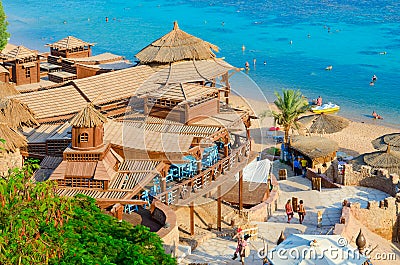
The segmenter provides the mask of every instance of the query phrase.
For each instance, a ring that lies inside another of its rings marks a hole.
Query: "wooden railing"
[[[214,165],[203,171],[199,174],[176,185],[162,193],[156,196],[160,201],[168,205],[175,204],[181,199],[183,200],[188,198],[192,193],[195,193],[211,185],[213,181],[217,180],[222,174],[226,174],[237,163],[241,161],[244,157],[248,157],[250,152],[250,141],[246,141],[246,142],[237,148],[232,150],[232,153],[228,156],[224,158],[219,161]]]

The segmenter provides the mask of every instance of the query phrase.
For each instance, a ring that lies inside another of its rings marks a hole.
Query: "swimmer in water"
[[[246,48],[244,44],[242,46],[242,51],[244,52]]]
[[[245,69],[248,70],[250,69],[248,61],[246,61],[245,65]]]

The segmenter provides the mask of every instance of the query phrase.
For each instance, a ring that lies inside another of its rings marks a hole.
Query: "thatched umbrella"
[[[390,145],[391,150],[394,151],[400,152],[400,133],[393,133],[391,134],[387,134],[379,137],[375,139],[371,142],[375,149],[383,151],[387,149],[388,145]]]
[[[18,94],[20,94],[18,90],[16,90],[15,86],[13,84],[9,83],[1,82],[0,80],[0,98],[4,98],[10,96]]]
[[[400,165],[400,153],[395,151],[390,151],[390,145],[388,145],[386,151],[379,151],[367,154],[364,155],[363,159],[366,164],[375,168],[384,168],[388,169],[393,168],[398,168]]]
[[[303,123],[307,127],[309,132],[319,134],[329,134],[338,132],[346,128],[349,124],[349,120],[339,116],[321,113],[322,114],[317,114],[313,115],[305,116],[299,119],[299,122]]]
[[[4,98],[0,98],[0,121],[6,124],[12,128],[18,128],[24,126],[35,126],[40,125],[34,117],[34,113],[30,110],[28,106],[16,99],[11,98],[11,99]]]
[[[337,151],[338,149],[338,143],[332,140],[325,138],[317,136],[292,136],[290,140],[290,147],[295,150],[305,155],[311,159],[314,159],[328,156]]]
[[[23,136],[19,133],[13,129],[9,128],[7,124],[3,123],[0,122],[0,139],[6,140],[5,141],[5,143],[0,142],[0,149],[3,149],[8,152],[13,152],[18,148],[20,148],[27,145],[27,142],[24,136]]]
[[[179,29],[177,22],[174,22],[174,26],[172,31],[152,43],[141,50],[136,56],[142,64],[157,63],[170,63],[185,60],[204,60],[214,58],[216,57],[212,50],[218,52],[218,47],[208,42],[202,40]]]
[[[78,113],[74,116],[70,122],[72,126],[77,127],[81,127],[90,128],[101,125],[107,122],[107,118],[97,110],[94,108],[93,104],[90,103]]]

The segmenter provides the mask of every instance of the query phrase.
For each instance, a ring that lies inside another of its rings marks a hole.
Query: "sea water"
[[[338,0],[334,1],[308,0],[297,1],[293,0],[206,1],[196,0],[179,1],[79,0],[2,0],[9,24],[8,29],[11,34],[10,43],[21,44],[40,51],[49,51],[44,45],[58,40],[70,35],[95,43],[93,54],[108,52],[123,55],[128,59],[135,60],[134,55],[144,47],[171,30],[173,21],[178,21],[181,29],[218,46],[220,50],[217,56],[238,67],[244,67],[246,60],[250,65],[250,71],[234,75],[238,86],[243,85],[240,81],[248,77],[255,81],[271,103],[274,91],[280,92],[283,88],[292,88],[299,89],[310,99],[322,96],[325,102],[331,101],[341,106],[340,114],[361,121],[372,121],[371,116],[373,109],[385,119],[373,122],[398,126],[400,122],[400,15],[400,2],[392,0]],[[374,86],[370,86],[371,77],[375,74],[379,78]],[[250,88],[246,96],[256,95]],[[331,65],[333,70],[324,70]]]

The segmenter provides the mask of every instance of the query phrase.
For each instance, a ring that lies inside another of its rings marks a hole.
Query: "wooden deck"
[[[157,198],[162,202],[168,205],[174,204],[177,205],[187,205],[192,202],[197,198],[206,194],[214,190],[219,186],[225,189],[227,185],[221,185],[230,180],[236,181],[235,175],[245,167],[248,163],[256,158],[258,154],[250,151],[250,143],[248,141],[238,148],[233,150],[231,154],[221,160],[216,164],[192,178],[186,180],[170,189],[158,195]],[[228,190],[222,190],[225,192],[232,188],[232,185]]]

